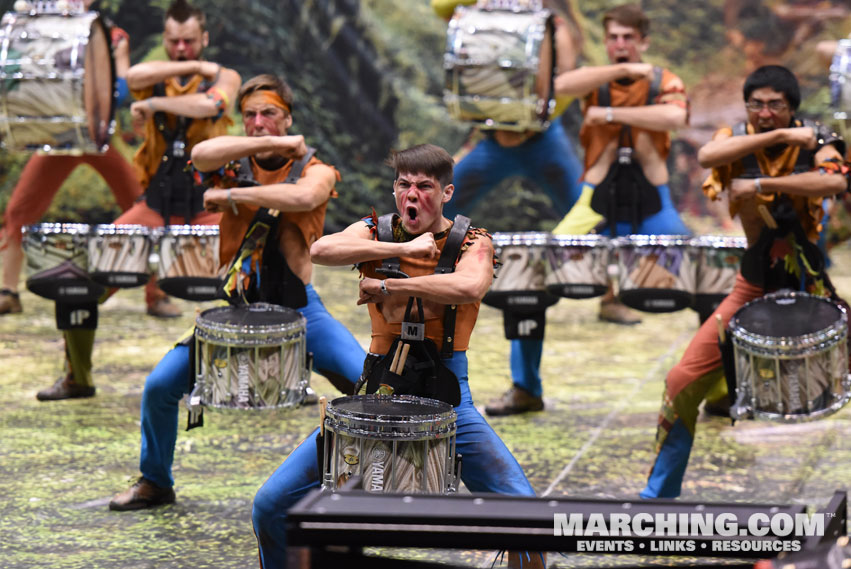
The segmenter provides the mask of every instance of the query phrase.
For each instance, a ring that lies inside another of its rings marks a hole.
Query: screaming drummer
[[[453,197],[453,159],[444,149],[427,143],[394,153],[388,163],[396,170],[393,185],[397,213],[366,217],[338,233],[324,236],[311,246],[311,258],[318,264],[336,266],[358,264],[362,276],[357,303],[368,307],[372,328],[372,340],[359,392],[418,396],[441,400],[455,406],[457,435],[456,450],[463,456],[462,479],[470,491],[533,496],[535,492],[516,460],[473,405],[468,382],[468,362],[466,354],[482,298],[493,280],[494,258],[491,239],[484,229],[471,227],[469,218],[457,216],[453,221],[443,216],[444,205]],[[254,501],[253,518],[262,568],[286,567],[286,531],[286,510],[321,482],[315,443],[318,429],[294,450],[261,488]],[[523,555],[524,567],[543,567],[543,555]],[[403,344],[407,358],[393,370],[396,350]],[[520,554],[509,556],[519,568]]]
[[[313,368],[343,392],[351,394],[361,373],[365,352],[348,330],[328,313],[311,282],[312,272],[309,248],[322,234],[326,210],[340,176],[335,168],[320,161],[301,135],[287,135],[293,121],[293,94],[287,83],[273,75],[260,75],[247,81],[240,89],[236,101],[242,115],[246,136],[221,136],[200,143],[193,148],[192,161],[203,184],[209,187],[203,195],[205,210],[220,213],[220,262],[229,265],[223,291],[231,304],[264,301],[298,310],[306,319],[306,350],[313,355]],[[175,501],[172,471],[180,398],[190,391],[190,335],[168,352],[146,379],[141,406],[141,477],[129,489],[115,496],[108,506],[113,510],[137,510]]]
[[[745,304],[771,291],[786,288],[801,290],[828,297],[841,304],[824,270],[824,257],[816,244],[823,216],[822,199],[848,191],[850,181],[844,141],[822,125],[794,117],[801,100],[797,78],[785,67],[771,65],[759,68],[747,77],[743,90],[747,121],[718,130],[711,141],[699,150],[698,158],[701,166],[713,169],[703,185],[703,192],[711,199],[718,199],[722,192],[729,192],[731,216],[739,215],[748,241],[748,246],[734,288],[696,333],[680,361],[667,375],[656,435],[657,454],[642,498],[673,498],[679,496],[695,433],[698,405],[723,374],[721,352],[718,345],[717,319],[726,327],[733,314]]]

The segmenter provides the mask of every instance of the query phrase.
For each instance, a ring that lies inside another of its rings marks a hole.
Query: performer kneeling
[[[362,380],[369,387],[386,382],[387,353],[397,344],[405,320],[405,337],[416,336],[414,321],[425,322],[423,341],[432,344],[433,366],[429,379],[437,388],[389,382],[395,393],[441,397],[455,406],[457,434],[456,449],[463,457],[462,479],[470,491],[534,496],[533,489],[516,460],[473,405],[469,389],[466,352],[477,317],[480,301],[492,282],[494,257],[491,239],[484,229],[468,228],[469,220],[460,216],[453,222],[443,216],[444,205],[453,197],[453,159],[444,149],[431,145],[422,145],[394,153],[389,162],[395,169],[394,194],[399,215],[364,218],[339,233],[323,237],[311,246],[311,259],[318,264],[335,265],[359,264],[362,276],[358,304],[367,304],[372,324],[372,341]],[[315,443],[318,429],[296,448],[258,492],[254,502],[253,519],[262,567],[286,567],[286,511],[320,481]],[[541,566],[541,555],[522,556],[526,567]],[[442,250],[455,250],[447,258]]]
[[[207,211],[222,212],[220,259],[223,264],[235,258],[226,286],[229,296],[238,295],[249,301],[263,301],[298,309],[307,320],[306,349],[314,355],[314,368],[347,394],[351,393],[360,374],[365,353],[350,332],[329,314],[311,283],[312,268],[308,247],[322,235],[326,208],[330,198],[337,196],[333,186],[340,179],[336,169],[319,161],[305,145],[303,136],[286,136],[292,122],[292,91],[281,79],[271,75],[260,75],[246,82],[239,91],[237,102],[241,110],[246,136],[222,136],[200,143],[193,148],[192,158],[197,170],[212,173],[203,177],[206,183],[220,186],[204,192],[204,204]],[[141,478],[128,490],[114,497],[109,506],[114,510],[140,509],[174,501],[172,467],[177,431],[178,406],[182,395],[189,392],[190,352],[188,342],[181,342],[165,355],[146,380],[141,407]],[[250,241],[260,217],[258,210],[270,220],[271,229],[265,243]]]

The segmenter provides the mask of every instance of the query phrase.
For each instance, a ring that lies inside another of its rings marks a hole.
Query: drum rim
[[[175,224],[157,228],[161,237],[172,236],[220,236],[220,229],[219,225],[203,225]]]
[[[21,230],[23,234],[64,234],[87,235],[91,233],[91,224],[77,223],[49,222],[32,224],[23,226]],[[73,229],[79,231],[71,231]]]
[[[552,241],[553,236],[550,232],[536,231],[529,232],[497,232],[492,235],[492,240],[494,247],[523,246],[536,245],[534,246],[547,245]],[[528,237],[534,241],[527,243],[520,240]]]
[[[152,228],[138,224],[98,224],[93,227],[93,236],[126,235],[139,235],[147,237],[152,233]]]
[[[243,307],[223,306],[210,308],[202,312],[196,317],[195,326],[195,336],[203,340],[210,341],[221,341],[228,345],[234,345],[227,340],[255,340],[253,342],[278,343],[282,340],[294,340],[306,334],[307,319],[297,310],[269,303],[253,303],[245,306],[257,309],[262,308],[271,308],[266,312],[287,313],[293,313],[297,316],[295,320],[273,325],[234,325],[211,321],[204,318],[208,314],[234,310]],[[253,343],[246,342],[242,345],[261,345]]]
[[[691,238],[688,244],[693,247],[701,249],[747,249],[747,238],[743,236],[706,235],[705,235]],[[727,245],[732,243],[733,246]]]
[[[731,318],[727,327],[733,340],[734,347],[755,355],[777,355],[781,354],[792,356],[826,349],[846,339],[848,334],[847,322],[848,318],[843,307],[826,298],[800,291],[786,292],[777,292],[767,294],[748,302],[738,309]],[[817,331],[799,336],[768,336],[750,332],[739,324],[740,314],[749,307],[779,298],[809,298],[828,303],[838,310],[840,317],[829,325]]]
[[[654,235],[634,234],[632,235],[622,236],[612,239],[612,243],[614,247],[619,248],[653,246],[687,246],[692,238],[687,235]]]
[[[576,235],[566,234],[552,234],[552,239],[551,244],[562,247],[566,244],[572,246],[597,248],[599,246],[603,246],[610,250],[612,240],[606,236],[598,234],[580,234]]]
[[[333,432],[361,438],[372,438],[390,440],[415,440],[455,437],[457,414],[455,409],[447,403],[432,399],[407,395],[386,395],[370,394],[340,397],[329,402],[326,411],[325,427]],[[340,405],[345,402],[363,400],[376,402],[392,399],[398,403],[413,403],[433,405],[444,410],[440,412],[414,415],[377,415],[343,409]]]

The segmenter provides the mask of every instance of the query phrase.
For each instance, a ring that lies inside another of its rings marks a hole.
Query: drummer
[[[328,201],[336,196],[335,185],[341,177],[335,168],[308,154],[303,136],[286,134],[293,121],[293,97],[291,89],[282,79],[272,75],[259,75],[246,82],[239,91],[236,102],[241,111],[246,136],[222,136],[199,143],[192,151],[193,164],[211,188],[204,192],[204,205],[207,212],[222,213],[220,259],[222,265],[230,263],[228,295],[238,304],[240,296],[298,309],[307,320],[306,349],[313,354],[314,369],[345,393],[351,393],[362,369],[365,353],[350,332],[329,314],[311,283],[312,271],[308,247],[321,236]],[[137,510],[174,502],[172,467],[177,431],[178,404],[183,395],[189,391],[190,353],[190,335],[168,352],[146,379],[142,400],[140,468],[142,475],[133,486],[113,498],[109,505],[111,510]],[[246,248],[243,239],[259,227],[256,216],[263,207],[276,221],[269,236],[278,246],[269,250],[269,240],[255,248]],[[301,167],[301,175],[293,184],[286,181],[293,169]],[[237,281],[248,284],[243,288]]]
[[[658,453],[642,498],[673,498],[679,496],[694,436],[699,404],[723,373],[716,320],[719,315],[725,326],[740,307],[770,291],[782,288],[801,289],[831,297],[840,302],[823,268],[823,256],[815,245],[823,215],[822,198],[848,191],[850,170],[844,160],[845,142],[821,125],[797,119],[795,114],[801,99],[798,81],[787,68],[772,65],[759,68],[747,77],[743,91],[747,121],[718,130],[711,141],[700,149],[698,157],[701,166],[713,169],[703,185],[703,192],[711,199],[718,199],[724,190],[729,193],[731,215],[739,214],[748,242],[748,248],[733,290],[700,328],[677,365],[668,373],[657,429],[656,445]],[[795,246],[807,257],[804,264],[786,239],[794,239]],[[768,228],[767,223],[777,223],[779,230]],[[766,206],[771,217],[759,211]],[[797,267],[794,274],[787,272],[789,267]]]
[[[683,81],[671,72],[642,62],[642,56],[649,46],[649,20],[637,5],[629,4],[609,9],[602,18],[609,65],[584,67],[563,73],[555,79],[556,93],[583,97],[584,119],[579,138],[585,149],[585,166],[580,199],[552,232],[558,234],[581,235],[592,231],[612,236],[630,234],[690,234],[671,201],[666,160],[670,147],[670,131],[687,125],[688,104]],[[492,415],[507,415],[543,409],[541,378],[538,374],[514,375],[514,385],[500,400],[489,403],[485,410]],[[599,312],[600,320],[622,324],[638,324],[638,315],[616,300],[611,287],[602,300]],[[536,369],[540,367],[541,347],[535,351],[528,349],[522,352],[522,363],[512,362],[512,368]],[[619,180],[618,202],[593,199],[607,197],[617,176]],[[629,212],[629,216],[609,220],[595,209],[608,213],[616,206],[616,210]],[[630,166],[621,165],[618,146],[623,146],[632,158]],[[654,204],[658,207],[645,209],[637,204]]]
[[[131,105],[134,127],[145,139],[134,157],[137,175],[145,190],[144,197],[113,222],[117,224],[134,224],[156,227],[166,224],[216,224],[220,216],[216,213],[204,211],[200,191],[194,188],[191,175],[184,172],[193,145],[202,140],[224,133],[232,122],[228,113],[241,81],[237,72],[203,59],[203,52],[209,42],[205,14],[184,0],[175,0],[165,13],[163,43],[170,61],[149,61],[135,65],[127,71],[127,81],[132,94],[138,100]],[[92,377],[92,358],[97,322],[98,303],[81,306],[57,302],[57,322],[65,337],[67,373],[59,378],[52,387],[39,391],[36,398],[43,401],[92,396],[96,393]],[[177,317],[180,313],[151,278],[146,288],[147,313],[159,317]],[[71,316],[85,312],[89,317],[81,321]]]
[[[469,491],[532,496],[534,491],[516,460],[473,405],[469,388],[466,350],[475,324],[481,299],[489,288],[493,273],[493,250],[490,237],[484,229],[467,227],[460,216],[453,222],[443,216],[444,205],[453,197],[453,159],[443,148],[425,144],[394,153],[388,163],[395,169],[394,192],[398,214],[387,218],[386,233],[392,241],[378,240],[380,220],[374,215],[356,222],[341,232],[323,237],[311,246],[311,258],[319,264],[335,266],[359,264],[362,276],[357,304],[367,304],[372,324],[372,341],[367,369],[373,370],[386,364],[388,350],[401,331],[405,311],[414,297],[421,299],[425,318],[425,335],[443,355],[437,367],[450,373],[435,380],[450,392],[453,387],[458,398],[455,402],[457,435],[456,449],[463,457],[462,478]],[[286,511],[320,481],[314,431],[271,476],[258,492],[254,503],[253,520],[260,551],[261,567],[286,567]],[[384,259],[399,258],[399,270],[390,277],[376,271]],[[442,249],[452,249],[447,266],[454,272],[434,274]],[[454,334],[447,335],[444,311],[457,308]],[[541,555],[524,556],[525,567],[543,567]],[[450,231],[460,223],[455,237]],[[456,250],[449,246],[451,242],[459,244]]]

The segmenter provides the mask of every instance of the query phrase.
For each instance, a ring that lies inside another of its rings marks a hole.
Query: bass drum
[[[113,130],[115,69],[106,25],[96,12],[73,14],[50,13],[46,14],[7,12],[0,22],[0,132],[3,147],[8,151],[39,151],[52,154],[104,153]]]

